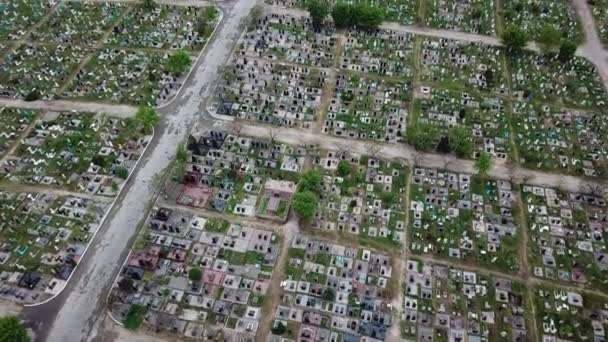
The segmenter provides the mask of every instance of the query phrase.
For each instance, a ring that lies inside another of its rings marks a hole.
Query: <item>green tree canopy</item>
[[[16,316],[7,316],[0,318],[0,342],[29,342],[30,339],[25,328]]]
[[[559,48],[558,58],[560,61],[565,63],[568,62],[574,58],[577,48],[577,44],[570,40],[564,40],[561,44]]]
[[[526,45],[529,39],[528,34],[523,30],[519,26],[511,25],[504,31],[501,37],[502,42],[507,49],[512,52],[516,52],[522,50]]]
[[[146,311],[146,307],[138,304],[132,304],[123,322],[126,328],[132,330],[136,330],[140,327],[143,322],[144,315]]]
[[[295,211],[304,222],[311,222],[314,216],[317,209],[318,201],[316,194],[311,191],[306,190],[308,191],[298,192],[294,195],[293,202],[293,207]]]
[[[470,156],[473,150],[473,145],[472,132],[467,128],[463,126],[459,126],[449,129],[448,135],[449,143],[450,147],[458,157],[464,158]]]
[[[154,108],[144,106],[140,106],[137,111],[135,117],[135,121],[145,134],[151,133],[153,128],[157,125],[160,120],[160,118],[158,114]]]
[[[433,148],[437,143],[440,138],[440,133],[437,127],[429,123],[418,122],[413,125],[407,128],[406,135],[406,140],[409,144],[414,146],[418,150],[429,150]]]
[[[342,177],[345,177],[349,175],[350,173],[350,166],[348,162],[349,161],[343,160],[339,162],[337,169],[337,174]]]
[[[271,328],[271,330],[272,334],[277,335],[282,335],[286,332],[287,328],[283,322],[279,321],[276,325]]]
[[[475,169],[477,173],[477,175],[484,177],[488,175],[490,171],[492,165],[492,161],[491,157],[488,153],[484,151],[479,156],[476,162],[475,163]]]
[[[191,61],[190,54],[186,51],[180,50],[176,52],[171,56],[170,56],[167,62],[167,70],[172,73],[176,75],[180,75],[188,71],[191,65]]]
[[[148,10],[151,10],[155,8],[156,4],[154,0],[141,0],[141,3],[144,8]]]
[[[552,25],[545,25],[541,31],[537,39],[537,42],[540,46],[543,52],[548,53],[555,51],[560,45],[561,39],[561,33]]]
[[[194,282],[199,282],[202,278],[202,272],[200,268],[194,267],[189,270],[188,275],[189,279]]]
[[[357,27],[366,30],[372,30],[378,28],[384,20],[384,12],[381,8],[373,7],[363,3],[356,4],[337,3],[332,11],[332,17],[337,28]]]
[[[306,7],[312,20],[313,25],[317,26],[321,25],[329,13],[329,3],[325,0],[307,0]]]
[[[310,170],[302,175],[299,182],[298,187],[298,191],[301,192],[309,191],[318,196],[322,191],[323,185],[323,180],[322,176],[318,170]]]

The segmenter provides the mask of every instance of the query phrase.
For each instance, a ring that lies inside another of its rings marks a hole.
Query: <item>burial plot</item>
[[[121,15],[128,7],[123,3],[115,2],[93,2],[87,1],[79,2],[67,1],[60,3],[56,9],[50,16],[48,20],[35,30],[33,36],[35,41],[49,42],[75,46],[93,46],[98,44],[100,39],[111,27],[117,23]]]
[[[168,96],[175,89],[179,88],[181,83],[176,77],[165,71],[165,65],[168,57],[166,53],[106,48],[98,52],[76,75],[63,95],[72,98],[79,98],[87,100],[96,100],[137,105],[154,106]]]
[[[0,3],[0,31],[0,40],[15,40],[23,38],[26,33],[40,20],[48,13],[50,12],[53,6],[52,2],[37,0],[10,0]]]
[[[510,0],[502,2],[503,10],[503,19],[506,26],[511,25],[517,26],[529,33],[533,40],[537,38],[544,27],[548,25],[553,26],[561,32],[564,38],[572,39],[578,42],[583,39],[582,29],[576,12],[571,1],[567,0]]]
[[[177,203],[190,206],[245,216],[267,215],[268,203],[263,206],[269,190],[268,185],[276,180],[295,181],[303,166],[306,149],[277,143],[264,139],[255,139],[231,135],[218,131],[210,131],[190,138],[188,163],[186,163],[180,184],[173,195]],[[282,200],[288,205],[292,196],[279,189],[275,193],[279,196],[287,195]]]
[[[428,263],[413,259],[407,259],[401,319],[401,337],[405,339],[423,341],[431,340],[434,335],[438,341],[456,340],[465,337],[473,341],[527,341],[527,331],[530,327],[526,287],[524,283],[505,278],[497,277],[473,271],[468,271],[438,263]]]
[[[176,49],[199,50],[203,47],[217,22],[217,12],[206,7],[192,6],[179,6],[163,4],[157,4],[153,10],[147,9],[139,3],[131,9],[120,23],[113,28],[105,43],[109,45],[114,45],[128,47],[166,49]]]
[[[257,19],[252,27],[245,35],[237,51],[237,56],[260,58],[271,60],[276,60],[319,67],[328,67],[332,65],[335,53],[335,31],[333,27],[327,25],[315,30],[309,17],[298,17],[287,15],[269,14]]]
[[[280,249],[277,236],[271,232],[244,225],[231,224],[224,220],[192,215],[187,212],[160,207],[152,211],[145,224],[146,233],[150,238],[135,246],[120,274],[112,292],[115,299],[111,306],[113,316],[123,320],[131,306],[148,306],[146,325],[154,326],[158,320],[172,322],[163,326],[174,334],[187,335],[199,326],[216,325],[239,331],[244,336],[254,335],[258,328],[258,322],[262,317],[261,312]]]
[[[323,128],[323,132],[332,135],[357,139],[370,139],[391,142],[402,140],[406,128],[408,109],[412,94],[411,81],[406,78],[383,78],[375,76],[348,72],[340,72],[337,78],[334,95],[331,101]]]
[[[312,226],[320,230],[335,231],[341,234],[354,235],[363,243],[380,248],[398,248],[405,237],[405,221],[406,203],[404,197],[408,171],[404,164],[397,161],[390,162],[371,157],[351,154],[344,152],[324,151],[314,159],[315,166],[324,174],[323,189],[320,204]]]
[[[218,114],[234,116],[238,118],[284,126],[303,126],[314,120],[320,105],[323,85],[328,76],[326,70],[305,66],[285,64],[268,60],[246,57],[237,57],[224,74],[222,82],[218,88],[213,106]]]
[[[508,59],[512,78],[512,90],[515,97],[520,100],[528,100],[541,101],[576,108],[606,108],[606,93],[602,82],[595,67],[588,61],[579,57],[575,57],[568,62],[563,63],[554,58],[529,53],[513,56]]]
[[[607,273],[608,267],[608,259],[606,255],[607,239],[605,232],[608,225],[608,211],[606,205],[606,199],[598,195],[579,193],[567,193],[557,189],[523,185],[523,195],[530,235],[529,242],[529,259],[535,275],[544,278],[582,285],[590,285],[605,291],[608,287]]]
[[[389,340],[388,334],[392,324],[390,302],[393,295],[391,288],[396,279],[393,273],[392,258],[383,252],[362,248],[353,248],[316,239],[303,235],[296,235],[292,241],[285,262],[286,278],[281,283],[282,289],[281,302],[276,309],[273,326],[277,326],[279,322],[293,329],[292,336],[332,336],[337,341],[348,338],[366,340],[374,339],[380,341]]]
[[[545,341],[558,341],[562,340],[579,341],[587,341],[591,340],[600,341],[605,338],[605,332],[608,327],[606,320],[608,304],[605,297],[578,290],[568,290],[554,286],[545,285],[533,287],[533,298],[536,311],[536,319],[539,331],[537,335]]]
[[[608,122],[605,116],[599,112],[568,109],[534,102],[516,102],[514,106],[514,126],[520,158],[526,167],[550,170],[568,174],[573,174],[581,176],[591,176],[604,177],[608,176],[608,139]]]
[[[76,70],[79,64],[88,52],[87,49],[76,46],[42,46],[23,44],[15,50],[10,51],[4,56],[4,60],[0,64],[0,93],[5,96],[24,98],[32,92],[36,92],[43,98],[47,99],[52,98],[63,84],[68,81],[68,76]],[[29,95],[34,99],[38,96]]]
[[[478,34],[487,35],[494,35],[496,30],[495,15],[495,5],[494,0],[429,0],[426,4],[426,24],[431,27],[442,29],[462,31]]]
[[[503,52],[498,48],[482,44],[441,38],[437,39],[423,38],[420,55],[420,80],[426,85],[434,85],[440,87],[452,89],[468,89],[503,95],[507,94],[507,83],[505,77]]]
[[[27,128],[33,118],[35,117],[36,113],[34,110],[9,108],[0,107],[0,156],[4,157],[12,145],[16,143],[20,136]]]
[[[51,186],[64,186],[72,190],[111,196],[115,194],[128,175],[128,171],[134,167],[150,137],[143,136],[138,130],[121,120],[88,113],[60,113],[48,112],[36,124],[34,128],[2,166],[2,172],[8,180]]]
[[[60,283],[65,282],[84,253],[84,248],[95,232],[108,204],[75,197],[60,197],[52,195],[36,193],[16,193],[1,191],[0,196],[0,215],[2,223],[0,227],[0,269],[3,273],[0,277],[0,297],[14,301],[25,303],[40,302],[49,297],[61,287]]]
[[[500,97],[465,91],[454,91],[433,88],[427,98],[416,99],[414,124],[423,123],[431,124],[439,128],[442,137],[449,137],[451,131],[459,127],[465,127],[470,130],[470,135],[473,141],[473,150],[462,157],[476,159],[481,152],[486,152],[493,156],[504,160],[508,158],[511,151],[509,123],[504,102]],[[442,152],[455,152],[450,144],[446,151],[441,147],[436,147]]]
[[[480,178],[472,175],[444,172],[433,169],[415,168],[411,186],[409,247],[414,254],[430,254],[448,258],[462,259],[468,262],[473,262],[507,271],[516,271],[519,267],[517,244],[519,235],[515,206],[515,196],[517,195],[509,182]]]
[[[413,54],[413,35],[389,30],[382,30],[369,32],[351,30],[346,33],[345,46],[341,55],[340,66],[343,69],[355,72],[371,73],[383,76],[396,77],[402,77],[406,79],[412,79],[414,71]]]

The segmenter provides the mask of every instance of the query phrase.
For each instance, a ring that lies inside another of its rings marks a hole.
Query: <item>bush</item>
[[[479,156],[479,157],[475,164],[475,168],[477,172],[478,175],[483,177],[488,175],[490,171],[492,164],[491,156],[486,152],[482,152]]]
[[[143,305],[133,304],[130,308],[123,322],[126,328],[132,330],[136,330],[140,327],[143,322],[143,318],[146,311],[146,309]]]
[[[509,51],[514,52],[518,51],[524,48],[528,41],[528,34],[519,27],[517,26],[513,25],[508,27],[502,35],[501,39],[503,44]]]
[[[174,53],[169,59],[167,63],[167,70],[172,73],[176,75],[180,75],[188,71],[192,63],[189,52],[181,50]]]
[[[317,209],[318,203],[318,199],[316,195],[311,191],[304,191],[302,192],[297,192],[294,196],[293,203],[293,207],[295,211],[300,217],[304,222],[310,222],[313,218]]]
[[[304,192],[309,191],[314,194],[318,195],[322,192],[323,184],[323,179],[319,171],[315,170],[311,170],[303,174],[299,182],[298,187],[298,192]]]
[[[384,13],[381,8],[373,7],[366,4],[356,4],[337,3],[332,12],[332,17],[336,26],[340,28],[354,27],[358,27],[365,30],[370,30],[377,29],[384,20]]]
[[[13,316],[9,316],[0,318],[0,342],[29,342],[30,339],[25,328],[21,323],[17,317]]]
[[[406,132],[406,140],[409,144],[414,146],[418,150],[429,150],[434,147],[437,143],[440,137],[440,133],[438,128],[431,124],[418,122],[408,128]]]
[[[129,175],[129,171],[126,168],[122,167],[118,167],[115,171],[116,176],[122,179],[127,179]]]
[[[39,100],[41,97],[41,95],[39,91],[37,90],[33,90],[25,96],[24,100],[27,102],[30,102]]]
[[[282,335],[286,332],[287,328],[284,323],[279,321],[275,326],[273,326],[271,330],[272,334],[277,335]]]
[[[190,280],[195,282],[199,282],[202,278],[202,272],[200,268],[192,267],[194,268],[191,268],[188,274]]]
[[[339,162],[337,170],[337,174],[342,177],[344,177],[350,174],[350,166],[348,162],[344,160],[343,160]]]

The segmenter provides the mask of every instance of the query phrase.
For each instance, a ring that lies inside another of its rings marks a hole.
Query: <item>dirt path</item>
[[[0,106],[4,107],[19,108],[23,108],[52,111],[68,111],[87,112],[104,113],[111,117],[126,118],[133,117],[137,109],[136,107],[127,105],[118,105],[95,102],[87,102],[67,100],[43,100],[28,102],[22,100],[16,99],[0,98]]]
[[[113,197],[103,196],[81,192],[65,190],[65,189],[46,186],[40,185],[31,185],[10,183],[3,181],[0,184],[0,191],[18,192],[41,193],[64,197],[67,196],[77,197],[94,200],[94,201],[104,203],[109,203],[113,201]]]

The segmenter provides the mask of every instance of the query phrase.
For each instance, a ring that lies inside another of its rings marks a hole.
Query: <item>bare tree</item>
[[[583,192],[584,192],[594,196],[600,197],[604,197],[608,196],[608,185],[606,185],[589,181],[585,181],[581,188],[582,188]]]
[[[414,167],[416,166],[420,166],[421,162],[422,162],[423,158],[421,153],[417,151],[416,151],[414,152],[413,153],[413,157]]]
[[[278,133],[276,129],[272,128],[271,127],[268,131],[268,138],[269,138],[271,143],[274,143],[275,141],[275,139]]]

